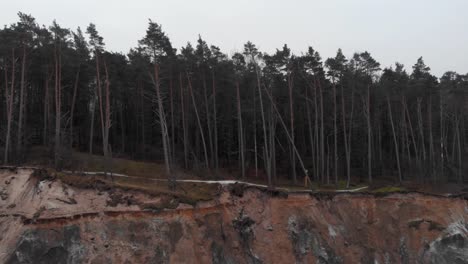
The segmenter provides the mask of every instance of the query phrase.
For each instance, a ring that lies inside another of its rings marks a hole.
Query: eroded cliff
[[[78,188],[67,185],[58,180],[35,176],[32,169],[2,169],[0,174],[0,258],[3,263],[468,263],[468,204],[466,198],[437,196],[415,193],[380,195],[362,193],[316,194],[273,193],[257,188],[219,187],[219,195],[212,200],[191,205],[185,204],[168,195],[151,196],[137,191],[114,189],[90,188]]]

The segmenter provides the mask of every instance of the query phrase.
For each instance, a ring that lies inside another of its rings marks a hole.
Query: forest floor
[[[59,179],[68,184],[79,187],[90,188],[118,188],[132,190],[139,190],[153,195],[162,194],[174,195],[182,201],[191,204],[201,201],[207,201],[218,195],[221,185],[237,185],[250,186],[268,189],[266,180],[252,175],[241,180],[236,170],[219,169],[215,177],[213,172],[205,171],[193,172],[175,168],[172,173],[178,181],[175,189],[170,186],[163,162],[147,162],[118,158],[111,158],[79,152],[73,152],[69,154],[63,170],[59,171],[51,169],[51,162],[47,157],[47,151],[43,148],[32,148],[27,158],[27,166],[46,168],[49,175]],[[303,181],[296,184],[291,180],[284,177],[278,177],[274,190],[281,192],[323,192],[327,193],[340,192],[392,193],[397,192],[421,192],[446,195],[453,194],[468,193],[468,185],[452,184],[427,184],[411,181],[406,181],[401,184],[396,183],[390,178],[376,179],[371,185],[356,178],[352,178],[350,187],[346,189],[346,180],[341,180],[336,184],[319,184],[315,182],[310,187],[304,187]]]

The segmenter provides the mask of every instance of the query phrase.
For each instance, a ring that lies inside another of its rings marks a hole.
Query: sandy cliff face
[[[463,197],[451,198],[417,194],[393,194],[379,197],[368,194],[338,194],[334,195],[318,194],[271,194],[256,188],[240,189],[224,188],[217,199],[192,206],[183,204],[168,196],[153,197],[137,192],[114,190],[76,189],[55,180],[46,180],[31,176],[32,170],[0,170],[0,258],[3,263],[468,263],[468,203]]]

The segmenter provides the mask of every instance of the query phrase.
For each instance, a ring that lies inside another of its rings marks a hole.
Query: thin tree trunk
[[[292,170],[293,184],[297,184],[296,168],[295,153],[293,149],[294,142],[295,142],[294,121],[293,95],[292,91],[293,89],[293,82],[292,73],[288,73],[288,81],[290,110],[290,132],[292,139],[292,143],[290,144],[291,160]]]
[[[23,52],[21,69],[20,90],[19,110],[18,125],[17,143],[16,150],[18,156],[22,155],[21,154],[22,145],[23,137],[23,121],[25,92],[25,78],[26,56],[26,48],[27,47],[23,46]]]
[[[120,122],[121,132],[121,136],[120,134],[121,140],[121,146],[120,151],[123,153],[125,153],[125,142],[126,144],[125,140],[125,136],[126,132],[125,131],[125,127],[123,111],[124,104],[122,102],[119,107]]]
[[[342,115],[343,135],[344,143],[345,147],[346,165],[347,184],[346,187],[349,188],[351,179],[350,157],[350,142],[348,142],[348,135],[346,123],[346,115],[345,108],[344,91],[343,86],[341,86],[341,95]],[[353,93],[351,96],[351,100],[354,101],[353,96],[354,98]],[[352,121],[352,114],[350,118],[350,124]],[[349,134],[351,134],[351,128],[349,128]],[[354,102],[352,103],[352,109],[353,107]]]
[[[154,66],[154,84],[155,86],[158,105],[158,111],[161,130],[163,147],[165,164],[166,172],[167,177],[170,177],[171,181],[174,181],[173,177],[171,173],[171,168],[169,150],[169,141],[164,109],[160,90],[159,67],[156,63]],[[172,182],[171,185],[172,185],[176,182]]]
[[[49,113],[49,85],[50,79],[47,73],[45,80],[44,91],[45,89],[44,100],[44,115],[43,120],[44,118],[43,131],[43,144],[44,146],[47,145],[48,133]]]
[[[141,80],[138,81],[138,82],[140,94],[140,100],[141,120],[141,147],[140,151],[143,152],[140,154],[145,154],[146,140],[146,129],[145,122],[146,124],[145,111],[145,102],[144,97],[143,86]]]
[[[409,164],[412,164],[413,163],[411,155],[409,134],[408,131],[408,126],[406,118],[405,105],[404,101],[404,97],[403,94],[400,98],[401,102],[401,112],[402,116],[401,116],[403,132],[403,139],[402,150],[403,154],[406,148],[407,157],[408,157]]]
[[[106,143],[105,130],[105,121],[104,116],[103,101],[102,88],[101,83],[100,70],[99,55],[97,51],[95,53],[96,66],[97,84],[97,92],[99,104],[100,119],[101,127],[101,132],[103,144],[103,153],[104,157],[107,157],[108,151]]]
[[[418,123],[419,131],[421,139],[422,151],[423,162],[425,163],[426,159],[426,152],[425,143],[423,123],[422,113],[421,108],[421,104],[422,100],[423,99],[419,98],[417,100],[417,107],[418,119]]]
[[[208,138],[210,149],[210,159],[212,166],[214,163],[214,155],[213,157],[214,148],[212,134],[211,123],[209,115],[210,111],[209,112],[209,107],[207,91],[207,87],[205,73],[203,73],[203,87],[205,103],[205,109],[207,126],[208,134]]]
[[[321,158],[323,158],[324,157],[320,155],[324,154],[320,152],[320,147],[319,126],[319,114],[318,101],[317,88],[317,84],[314,76],[314,103],[315,123],[315,133],[316,145],[315,143],[316,149],[316,171],[315,173],[316,177],[315,181],[319,182],[320,178],[322,165],[321,162]]]
[[[7,112],[7,130],[5,143],[4,160],[4,164],[8,163],[8,159],[10,140],[11,127],[13,115],[13,105],[15,77],[15,51],[13,47],[12,52],[12,58],[11,81],[10,90],[8,93],[8,85],[7,70],[5,70],[5,92]],[[7,69],[6,65],[4,69]]]
[[[175,133],[174,108],[173,81],[173,76],[171,71],[169,88],[170,94],[170,101],[171,121],[171,148],[170,146],[171,152],[171,160],[174,161],[175,161],[175,136],[176,138]]]
[[[179,77],[180,94],[181,108],[182,123],[183,131],[183,137],[184,157],[184,162],[185,168],[188,168],[188,141],[186,124],[185,113],[185,105],[184,94],[182,78],[182,72],[181,74],[180,72]]]
[[[190,78],[187,72],[187,77],[189,88],[189,90],[192,101],[196,116],[203,145],[205,160],[205,165],[208,170],[210,168],[209,165],[208,153],[206,143],[200,118],[198,111],[197,105],[195,99],[193,92],[193,90]]]
[[[334,138],[334,177],[336,180],[338,173],[338,146],[337,133],[338,135],[337,128],[337,109],[336,94],[337,96],[336,89],[336,85],[334,81],[333,84],[333,94],[334,114],[334,128],[333,132]],[[328,176],[327,177],[327,184],[330,184],[330,180]],[[339,181],[334,182],[337,184],[338,182]]]
[[[61,54],[60,50],[55,47],[55,51],[54,55],[55,59],[55,105],[56,109],[55,120],[55,148],[54,152],[55,156],[55,167],[59,167],[60,159],[61,130]]]
[[[272,184],[275,186],[277,182],[276,165],[275,145],[276,119],[274,119],[273,111],[273,107],[271,103],[270,105],[270,111],[268,117],[269,128],[268,130],[270,131],[269,136],[269,152],[270,152],[268,165],[270,169],[272,180]]]
[[[213,152],[214,158],[214,163],[215,173],[217,176],[218,172],[219,163],[218,150],[218,136],[217,117],[217,113],[216,106],[217,108],[216,97],[216,83],[214,69],[212,71],[212,83],[213,103],[213,110],[214,130],[214,154]]]
[[[347,142],[348,146],[348,156],[347,165],[349,174],[348,175],[347,188],[351,187],[350,186],[351,176],[351,161],[352,145],[352,141],[353,121],[355,105],[354,86],[351,91],[351,111],[348,126],[349,129]]]
[[[254,136],[254,153],[255,173],[255,177],[257,180],[258,176],[258,153],[257,134],[257,120],[256,93],[255,89],[252,89],[253,93],[253,112],[254,120],[253,124]]]
[[[315,179],[316,173],[316,163],[315,156],[316,152],[315,148],[316,148],[314,143],[315,141],[313,132],[312,127],[312,123],[310,110],[310,106],[308,101],[310,100],[308,97],[308,90],[307,88],[305,92],[306,100],[306,111],[308,123],[309,133],[309,137],[311,150],[312,162],[314,177]],[[338,182],[338,175],[335,175],[335,181]]]
[[[258,70],[258,66],[256,66],[257,84],[257,88],[259,96],[260,103],[260,107],[262,122],[264,142],[264,161],[266,166],[268,181],[268,187],[271,188],[272,186],[271,172],[270,155],[268,147],[268,142],[267,131],[265,115],[264,111],[263,98],[261,90],[261,85],[260,78]]]
[[[434,166],[435,165],[434,162],[435,162],[434,157],[435,156],[434,151],[433,135],[432,118],[432,97],[430,94],[429,98],[428,107],[428,118],[429,138],[429,164],[430,174],[434,177],[435,177]]]
[[[239,83],[240,82],[236,81],[237,102],[238,121],[239,141],[239,148],[241,164],[241,173],[243,180],[245,177],[245,164],[244,151],[245,153],[244,146],[243,130],[242,115],[241,103],[240,96],[240,92]]]
[[[415,135],[411,119],[405,98],[403,98],[404,106],[404,110],[406,113],[410,129],[410,133],[412,140],[413,144],[413,148],[416,158],[416,162],[420,167],[420,163],[419,152]]]
[[[445,179],[444,174],[444,158],[445,140],[444,117],[443,119],[444,114],[444,110],[442,102],[442,100],[441,98],[439,102],[440,112],[440,154],[439,152],[440,158],[440,176]]]
[[[265,86],[264,87],[264,88],[269,99],[275,112],[278,117],[283,128],[290,142],[290,143],[293,147],[295,154],[296,152],[297,157],[305,176],[308,180],[310,183],[310,179],[308,175],[308,171],[305,166],[299,152],[296,147],[294,143],[293,139],[291,135],[288,131],[288,129],[276,106],[273,99],[271,94],[269,92]]]
[[[368,85],[367,88],[366,108],[367,126],[367,135],[368,155],[368,179],[369,183],[372,183],[372,135],[371,124],[370,103],[370,85]]]
[[[109,150],[110,152],[109,143],[109,132],[111,125],[111,121],[110,116],[111,118],[110,99],[110,83],[107,65],[107,64],[104,60],[105,80],[105,104],[104,115],[105,121],[104,119],[103,136],[103,149],[104,155],[105,157],[109,157]]]
[[[94,91],[91,101],[90,112],[91,110],[91,123],[90,127],[89,148],[89,154],[93,154],[93,150],[94,134],[94,122],[96,99],[96,95]]]
[[[320,143],[321,153],[320,158],[321,156],[321,170],[322,168],[321,174],[322,182],[324,181],[324,177],[325,173],[324,168],[325,170],[325,159],[324,161],[325,153],[325,146],[324,125],[324,121],[323,94],[321,84],[320,86],[320,82],[318,86],[319,87],[320,105],[320,123],[321,121],[320,128]]]
[[[74,112],[76,100],[77,93],[79,80],[80,71],[80,67],[79,67],[75,77],[75,81],[74,86],[72,101],[70,115],[70,146],[73,147],[73,130]]]
[[[387,96],[387,103],[389,116],[391,124],[394,142],[395,152],[396,157],[397,161],[398,172],[399,178],[399,183],[403,182],[402,181],[402,176],[400,164],[399,150],[397,137],[394,124],[393,119],[392,111],[389,97]]]
[[[458,179],[459,183],[462,183],[463,181],[463,171],[462,152],[461,142],[460,133],[460,120],[458,116],[458,114],[456,114],[456,128],[455,126],[457,139],[458,161]]]

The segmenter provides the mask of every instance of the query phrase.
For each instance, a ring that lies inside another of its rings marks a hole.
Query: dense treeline
[[[306,179],[330,184],[353,177],[368,180],[391,176],[398,180],[443,181],[466,181],[468,144],[467,124],[468,112],[468,76],[449,71],[439,79],[432,75],[421,57],[408,73],[400,63],[385,69],[366,51],[347,59],[339,49],[336,56],[325,60],[311,47],[304,53],[294,55],[286,45],[273,54],[261,53],[252,42],[247,42],[242,52],[229,57],[217,47],[208,45],[201,37],[193,44],[189,43],[179,50],[174,49],[160,25],[150,20],[146,34],[128,54],[108,52],[95,26],[91,23],[84,32],[79,28],[74,32],[54,22],[50,27],[39,26],[31,15],[19,13],[19,21],[0,30],[0,84],[1,98],[0,139],[4,163],[23,162],[31,146],[38,145],[47,146],[57,168],[64,164],[71,149],[98,154],[148,160],[164,160],[167,176],[176,168],[199,170],[216,177],[220,168],[237,168],[239,177],[264,177],[273,185],[281,176],[297,181]]]

